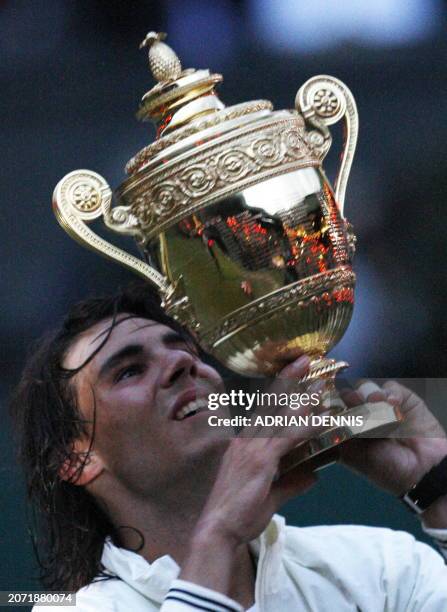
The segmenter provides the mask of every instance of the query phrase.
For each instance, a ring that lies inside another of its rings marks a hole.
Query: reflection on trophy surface
[[[314,168],[303,168],[279,177],[274,177],[221,199],[164,231],[163,242],[148,249],[150,261],[165,272],[172,282],[182,276],[182,288],[188,296],[195,317],[200,323],[200,336],[205,345],[211,347],[215,356],[235,371],[253,374],[270,374],[275,372],[287,352],[294,349],[320,358],[341,338],[349,322],[352,310],[354,277],[350,265],[350,253],[345,229],[330,189],[323,176]]]
[[[80,170],[70,173],[57,184],[53,200],[55,212],[62,226],[78,241],[137,272],[157,287],[167,312],[194,332],[203,347],[231,370],[249,376],[274,375],[291,359],[305,352],[313,359],[308,378],[325,377],[330,388],[336,372],[348,364],[324,357],[342,337],[352,317],[355,277],[351,267],[356,239],[343,213],[345,190],[357,139],[358,119],[354,97],[340,80],[327,76],[313,77],[298,90],[294,110],[274,111],[271,103],[262,99],[225,108],[214,89],[223,77],[208,70],[183,69],[177,56],[163,41],[165,35],[149,32],[141,46],[149,47],[149,64],[157,84],[143,96],[138,118],[155,122],[158,137],[126,164],[127,178],[115,192],[115,206],[111,206],[112,191],[104,179],[92,171]],[[393,407],[383,402],[376,404],[374,418],[368,418],[372,407],[362,406],[365,423],[361,429],[334,428],[301,455],[305,459],[358,434],[376,433],[398,422],[401,417]],[[333,189],[320,166],[332,143],[328,126],[342,119],[345,124],[345,139],[340,170]],[[135,237],[145,261],[122,251],[92,232],[86,223],[100,217],[112,231]]]

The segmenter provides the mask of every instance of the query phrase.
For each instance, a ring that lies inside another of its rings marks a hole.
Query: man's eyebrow
[[[98,374],[98,378],[103,378],[114,368],[121,362],[127,358],[132,357],[139,356],[144,353],[144,349],[143,345],[139,344],[129,344],[120,349],[105,360],[105,361],[101,366]]]
[[[162,342],[167,346],[179,344],[185,345],[187,351],[197,356],[199,355],[199,347],[191,337],[180,332],[171,329],[171,330],[162,335]]]

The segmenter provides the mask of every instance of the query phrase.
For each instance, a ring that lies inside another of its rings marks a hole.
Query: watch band
[[[439,498],[447,494],[447,455],[440,463],[430,469],[422,478],[422,479],[400,498],[411,510],[417,514],[421,514],[426,510]]]

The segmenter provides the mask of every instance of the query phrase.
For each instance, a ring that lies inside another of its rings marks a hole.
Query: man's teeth
[[[177,420],[182,420],[188,416],[193,414],[202,409],[207,408],[208,404],[207,398],[201,398],[192,401],[185,405],[176,413],[174,418]]]

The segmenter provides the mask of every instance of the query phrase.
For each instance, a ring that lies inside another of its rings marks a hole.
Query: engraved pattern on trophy
[[[334,93],[334,92],[327,88],[323,88],[317,90],[314,96],[314,106],[318,115],[324,118],[331,118],[335,116],[339,113],[341,109],[341,105],[340,100]]]
[[[323,273],[306,278],[291,285],[278,290],[272,294],[268,294],[237,311],[233,311],[231,315],[221,321],[210,331],[204,331],[200,336],[206,344],[212,346],[223,341],[228,335],[261,317],[268,317],[273,315],[277,309],[284,309],[287,313],[287,307],[296,305],[301,309],[313,305],[320,304],[322,308],[330,306],[333,300],[346,301],[353,304],[354,298],[355,274],[349,269],[340,268],[334,271]]]
[[[101,202],[101,197],[99,193],[92,184],[81,183],[76,185],[72,192],[73,206],[78,210],[84,212],[93,212],[99,209]]]
[[[334,259],[337,264],[341,266],[351,263],[351,250],[346,228],[346,224],[341,217],[338,206],[332,194],[327,185],[323,185],[323,194],[318,194],[318,198],[321,206],[322,213],[327,225],[327,230],[331,243],[333,247]]]
[[[225,109],[206,119],[197,120],[186,126],[177,130],[176,131],[157,140],[144,148],[140,151],[126,164],[125,169],[127,174],[132,175],[143,168],[145,164],[162,151],[182,140],[209,128],[214,127],[228,121],[266,110],[270,111],[274,108],[271,102],[263,100],[239,104],[234,106],[229,109]]]
[[[105,225],[110,228],[115,229],[119,228],[119,233],[132,235],[138,243],[144,242],[144,235],[139,232],[139,224],[138,220],[126,207],[116,206],[112,208],[111,204],[113,199],[111,197],[103,201],[102,206],[103,217]]]
[[[105,181],[101,180],[101,177],[88,171],[78,171],[68,176],[60,183],[60,196],[64,202],[71,204],[79,219],[87,221],[93,220],[101,216],[101,203],[111,199],[111,190]]]
[[[140,222],[133,229],[134,233],[144,234],[147,242],[171,225],[190,215],[200,208],[224,196],[270,177],[289,172],[294,169],[318,165],[318,160],[310,151],[304,139],[304,129],[301,122],[292,116],[287,119],[280,118],[250,129],[247,134],[239,135],[228,140],[223,145],[211,143],[197,152],[193,150],[187,161],[169,163],[169,169],[158,169],[146,177],[139,178],[138,182],[125,183],[118,194],[119,201],[133,200],[128,210]],[[195,172],[190,172],[191,165],[195,167]],[[120,210],[127,210],[123,204]],[[110,225],[113,230],[113,218]]]

